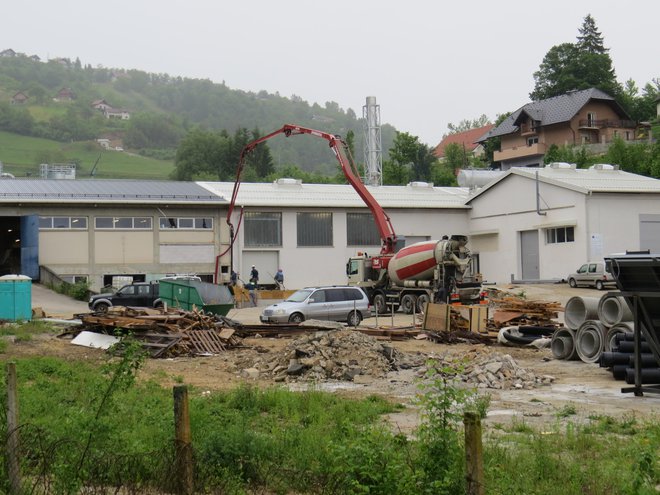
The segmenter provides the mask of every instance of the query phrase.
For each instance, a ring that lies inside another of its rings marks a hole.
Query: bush
[[[65,282],[59,285],[51,286],[50,288],[61,294],[66,295],[80,301],[85,301],[89,298],[90,292],[90,284],[85,281],[80,281],[73,284]]]

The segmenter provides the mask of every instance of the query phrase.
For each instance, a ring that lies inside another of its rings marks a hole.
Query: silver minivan
[[[276,323],[291,322],[298,323],[308,319],[314,319],[346,322],[352,326],[358,325],[365,316],[369,316],[370,309],[368,298],[362,289],[356,287],[342,286],[328,286],[324,287],[309,287],[297,291],[282,302],[268,306],[263,311],[260,317],[262,323]]]
[[[576,272],[569,274],[568,278],[568,282],[571,287],[585,286],[594,287],[599,290],[602,290],[607,287],[616,288],[616,283],[611,274],[606,271],[604,262],[589,262],[580,266]]]

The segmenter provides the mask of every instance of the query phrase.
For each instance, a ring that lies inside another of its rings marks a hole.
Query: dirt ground
[[[490,395],[490,407],[486,423],[524,422],[531,425],[544,425],[568,421],[584,421],[595,414],[618,417],[634,415],[639,418],[655,418],[660,412],[660,394],[649,394],[639,397],[620,391],[627,384],[613,379],[611,373],[595,364],[589,364],[578,361],[560,361],[553,359],[550,349],[534,349],[511,347],[458,344],[443,345],[424,340],[412,340],[389,342],[398,351],[424,358],[463,356],[471,352],[508,354],[522,367],[538,375],[551,375],[554,383],[527,390],[479,390]],[[287,338],[251,338],[243,340],[243,346],[218,355],[192,358],[149,359],[141,373],[143,379],[153,379],[167,387],[182,383],[193,386],[194,393],[232,388],[246,381],[262,386],[280,385],[299,390],[309,386],[353,397],[379,394],[410,406],[401,413],[391,415],[390,419],[394,426],[404,432],[412,430],[418,423],[418,414],[412,402],[418,392],[419,369],[405,369],[391,372],[385,377],[357,376],[353,382],[329,381],[312,385],[300,382],[288,384],[277,383],[263,375],[258,378],[249,378],[244,370],[257,366],[270,356],[283,350],[292,341]],[[2,361],[25,355],[52,355],[72,360],[103,361],[106,357],[104,351],[72,345],[69,340],[49,336],[9,345],[7,353],[0,356]],[[570,297],[578,295],[599,297],[604,293],[589,289],[571,289],[566,284],[540,285],[504,285],[497,288],[516,294],[523,293],[528,300],[540,300],[565,304]],[[39,287],[33,294],[33,306],[41,306],[49,317],[71,318],[73,314],[86,311],[86,303],[75,302]],[[232,310],[228,316],[245,324],[257,324],[262,307],[272,301],[260,301],[259,307]],[[380,327],[413,325],[413,316],[397,314],[394,318],[381,316],[377,322]],[[566,417],[559,413],[568,409],[575,408],[576,414]],[[367,318],[362,325],[376,327],[375,318]],[[561,312],[558,321],[564,321]]]

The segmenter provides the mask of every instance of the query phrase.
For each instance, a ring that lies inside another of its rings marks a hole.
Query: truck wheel
[[[595,288],[598,290],[603,290],[604,288],[603,282],[599,280],[598,279],[595,283]]]
[[[403,312],[407,314],[412,314],[416,304],[416,299],[414,295],[410,294],[407,294],[402,297],[401,302],[401,307]]]
[[[299,323],[303,322],[305,318],[304,317],[301,313],[293,313],[289,318],[289,322],[294,323]]]
[[[379,293],[374,296],[373,303],[375,310],[377,314],[383,314],[387,312],[387,308],[386,299],[385,295]]]
[[[418,296],[417,301],[417,311],[418,313],[422,313],[426,310],[426,305],[430,300],[429,296],[426,294],[422,294]]]
[[[97,312],[106,313],[110,307],[108,303],[102,302],[98,303],[94,306],[94,311]]]
[[[351,311],[348,315],[347,321],[349,326],[353,327],[357,326],[361,323],[362,319],[361,313],[358,311]]]
[[[577,286],[576,280],[574,278],[570,278],[568,282],[570,287],[572,288],[576,288]]]

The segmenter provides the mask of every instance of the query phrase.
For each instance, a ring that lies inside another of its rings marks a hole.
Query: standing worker
[[[245,287],[248,291],[250,302],[255,308],[257,305],[257,299],[256,284],[254,284],[251,279],[245,286]]]
[[[278,270],[275,275],[274,278],[277,284],[278,289],[280,290],[284,290],[284,279],[283,270],[279,267]]]
[[[259,277],[259,273],[255,265],[252,265],[250,275],[250,282],[254,284],[256,289],[258,283]]]

